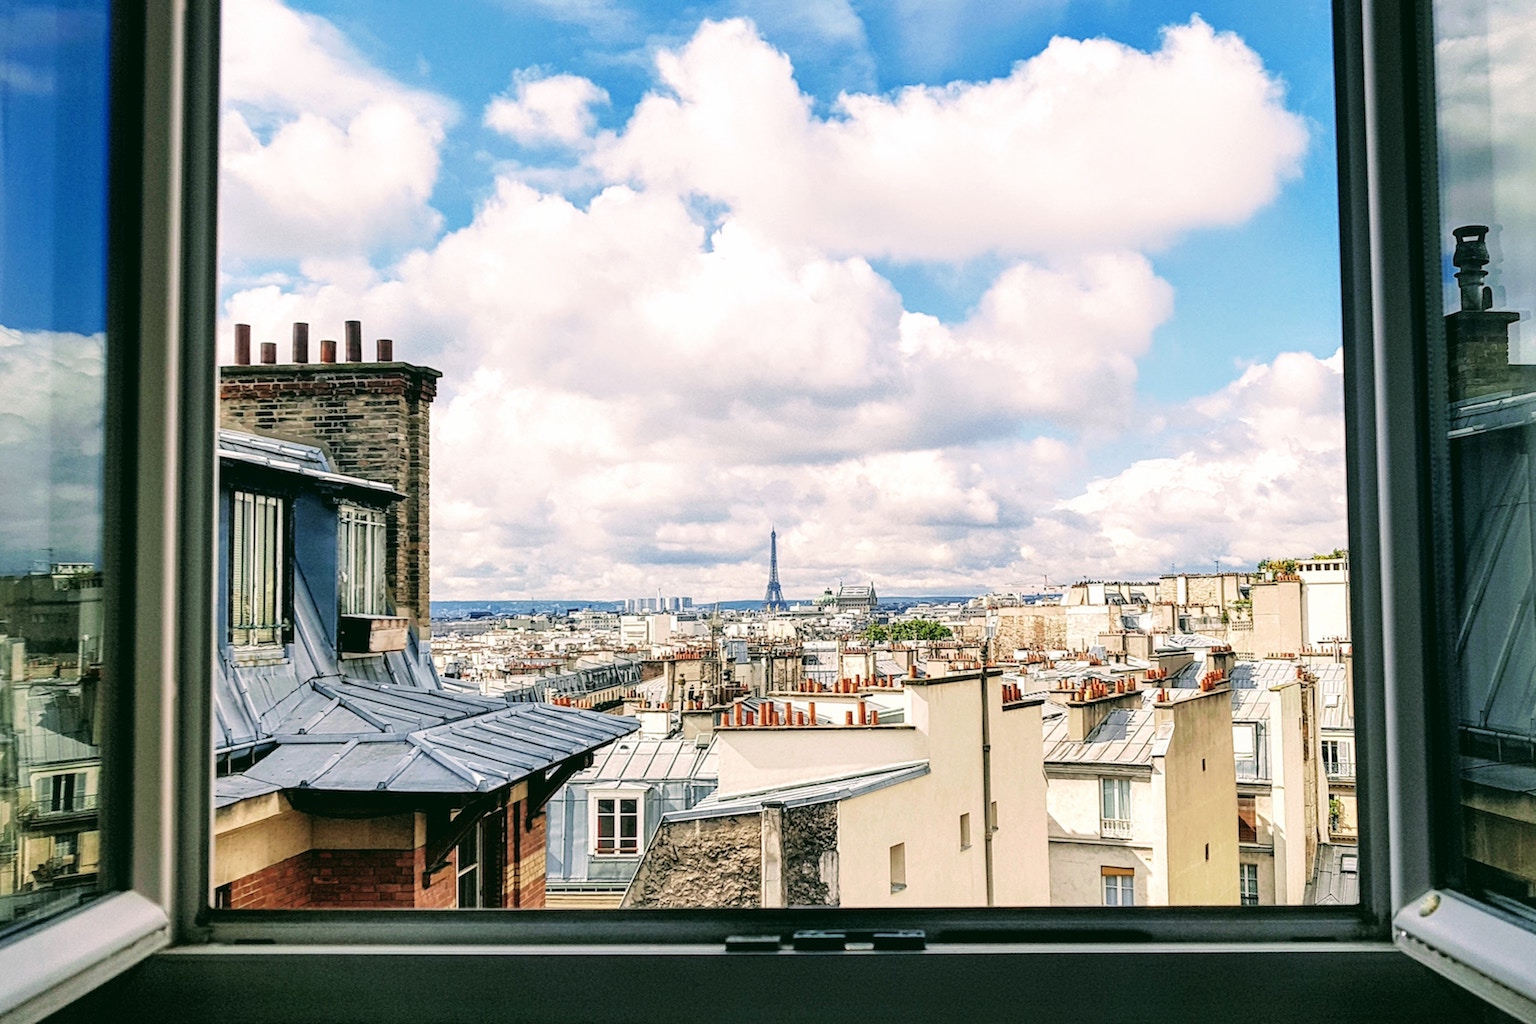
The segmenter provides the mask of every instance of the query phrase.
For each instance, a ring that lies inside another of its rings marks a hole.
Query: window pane
[[[0,930],[74,906],[98,891],[100,838],[97,826],[101,729],[105,715],[102,532],[107,124],[108,2],[41,2],[0,7],[0,464]]]
[[[285,495],[278,574],[268,580],[264,548],[230,571],[253,604],[219,663],[221,863],[254,874],[234,807],[281,791],[318,822],[333,801],[361,820],[423,794],[393,835],[429,861],[417,900],[430,902],[444,810],[529,797],[506,843],[509,906],[546,894],[577,906],[1102,904],[1101,861],[1143,872],[1142,903],[1238,905],[1237,783],[1266,791],[1275,765],[1276,868],[1297,905],[1330,840],[1316,686],[1348,671],[1349,640],[1330,17],[1322,4],[1276,18],[1261,5],[1225,4],[1219,15],[1135,4],[1069,5],[1044,21],[1006,3],[958,21],[943,0],[837,5],[842,32],[807,31],[801,3],[637,5],[580,48],[544,4],[340,8],[322,0],[229,0],[225,8],[219,331],[223,485]],[[954,843],[955,818],[978,811],[982,832]],[[700,878],[766,879],[757,887],[696,885]]]
[[[1536,477],[1536,340],[1530,321],[1536,306],[1536,132],[1536,94],[1530,87],[1528,42],[1536,33],[1536,13],[1526,4],[1488,0],[1468,3],[1435,2],[1436,74],[1440,151],[1445,353],[1439,369],[1445,388],[1441,454],[1448,469],[1448,487],[1439,497],[1447,551],[1454,553],[1440,633],[1453,641],[1445,670],[1457,683],[1454,700],[1446,710],[1454,731],[1461,809],[1460,862],[1443,866],[1451,882],[1513,909],[1536,913],[1536,602],[1536,517],[1532,500]]]

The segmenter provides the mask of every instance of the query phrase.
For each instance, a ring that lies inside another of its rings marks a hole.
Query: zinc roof
[[[675,822],[734,815],[760,813],[766,801],[790,807],[807,806],[849,799],[929,774],[929,762],[922,761],[898,764],[838,777],[733,794],[723,799],[713,794],[690,809],[666,814],[664,821]]]
[[[1156,734],[1155,714],[1151,708],[1116,708],[1090,733],[1084,742],[1074,742],[1068,736],[1068,716],[1066,711],[1048,702],[1044,706],[1044,761],[1048,764],[1097,764],[1131,766],[1150,766]]]
[[[336,735],[323,732],[279,737],[280,746],[245,772],[248,778],[286,789],[363,792],[485,792],[522,779],[578,755],[592,751],[639,728],[635,720],[546,704],[521,703],[454,721],[407,731],[376,726],[375,731]]]
[[[224,459],[300,475],[328,483],[375,492],[382,496],[401,497],[401,493],[386,484],[333,472],[324,452],[318,447],[293,443],[237,431],[221,429],[218,436],[219,456]]]
[[[713,737],[705,747],[699,747],[693,739],[668,738],[643,740],[622,739],[606,747],[596,755],[593,765],[574,776],[574,782],[718,779],[718,755]]]

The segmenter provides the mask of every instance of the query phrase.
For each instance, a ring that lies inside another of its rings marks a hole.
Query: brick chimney
[[[388,484],[407,496],[388,510],[386,582],[396,613],[409,617],[421,638],[429,636],[430,449],[429,416],[440,370],[393,360],[393,343],[381,339],[377,347],[379,362],[335,361],[335,341],[321,341],[322,362],[309,364],[309,325],[296,323],[293,334],[294,362],[249,365],[249,327],[236,325],[237,336],[246,342],[236,350],[241,362],[221,367],[220,426],[321,446],[329,453],[338,472]],[[347,356],[361,356],[361,323],[346,322]]]

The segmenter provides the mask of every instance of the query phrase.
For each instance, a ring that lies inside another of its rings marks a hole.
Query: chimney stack
[[[250,328],[239,324],[236,333],[237,364],[222,368],[220,422],[227,428],[280,436],[325,447],[337,472],[387,484],[406,497],[386,510],[385,581],[395,612],[409,618],[422,639],[429,635],[430,583],[429,413],[440,375],[435,369],[395,361],[392,341],[379,340],[379,364],[362,362],[362,322],[346,321],[347,366],[340,366],[337,340],[320,339],[318,363],[310,363],[309,323],[292,324],[293,363],[278,364],[275,343],[262,343],[259,366],[250,365]]]
[[[376,361],[381,362],[390,362],[394,361],[393,350],[393,343],[391,339],[381,338],[376,340]]]

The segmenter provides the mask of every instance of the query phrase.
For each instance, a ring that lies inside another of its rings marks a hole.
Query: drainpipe
[[[990,638],[983,639],[980,680],[982,744],[981,748],[982,768],[985,879],[986,883],[986,906],[991,907],[995,905],[994,890],[994,851],[993,842],[995,827],[992,812],[992,796],[990,723],[987,678],[987,666],[990,650]]]

